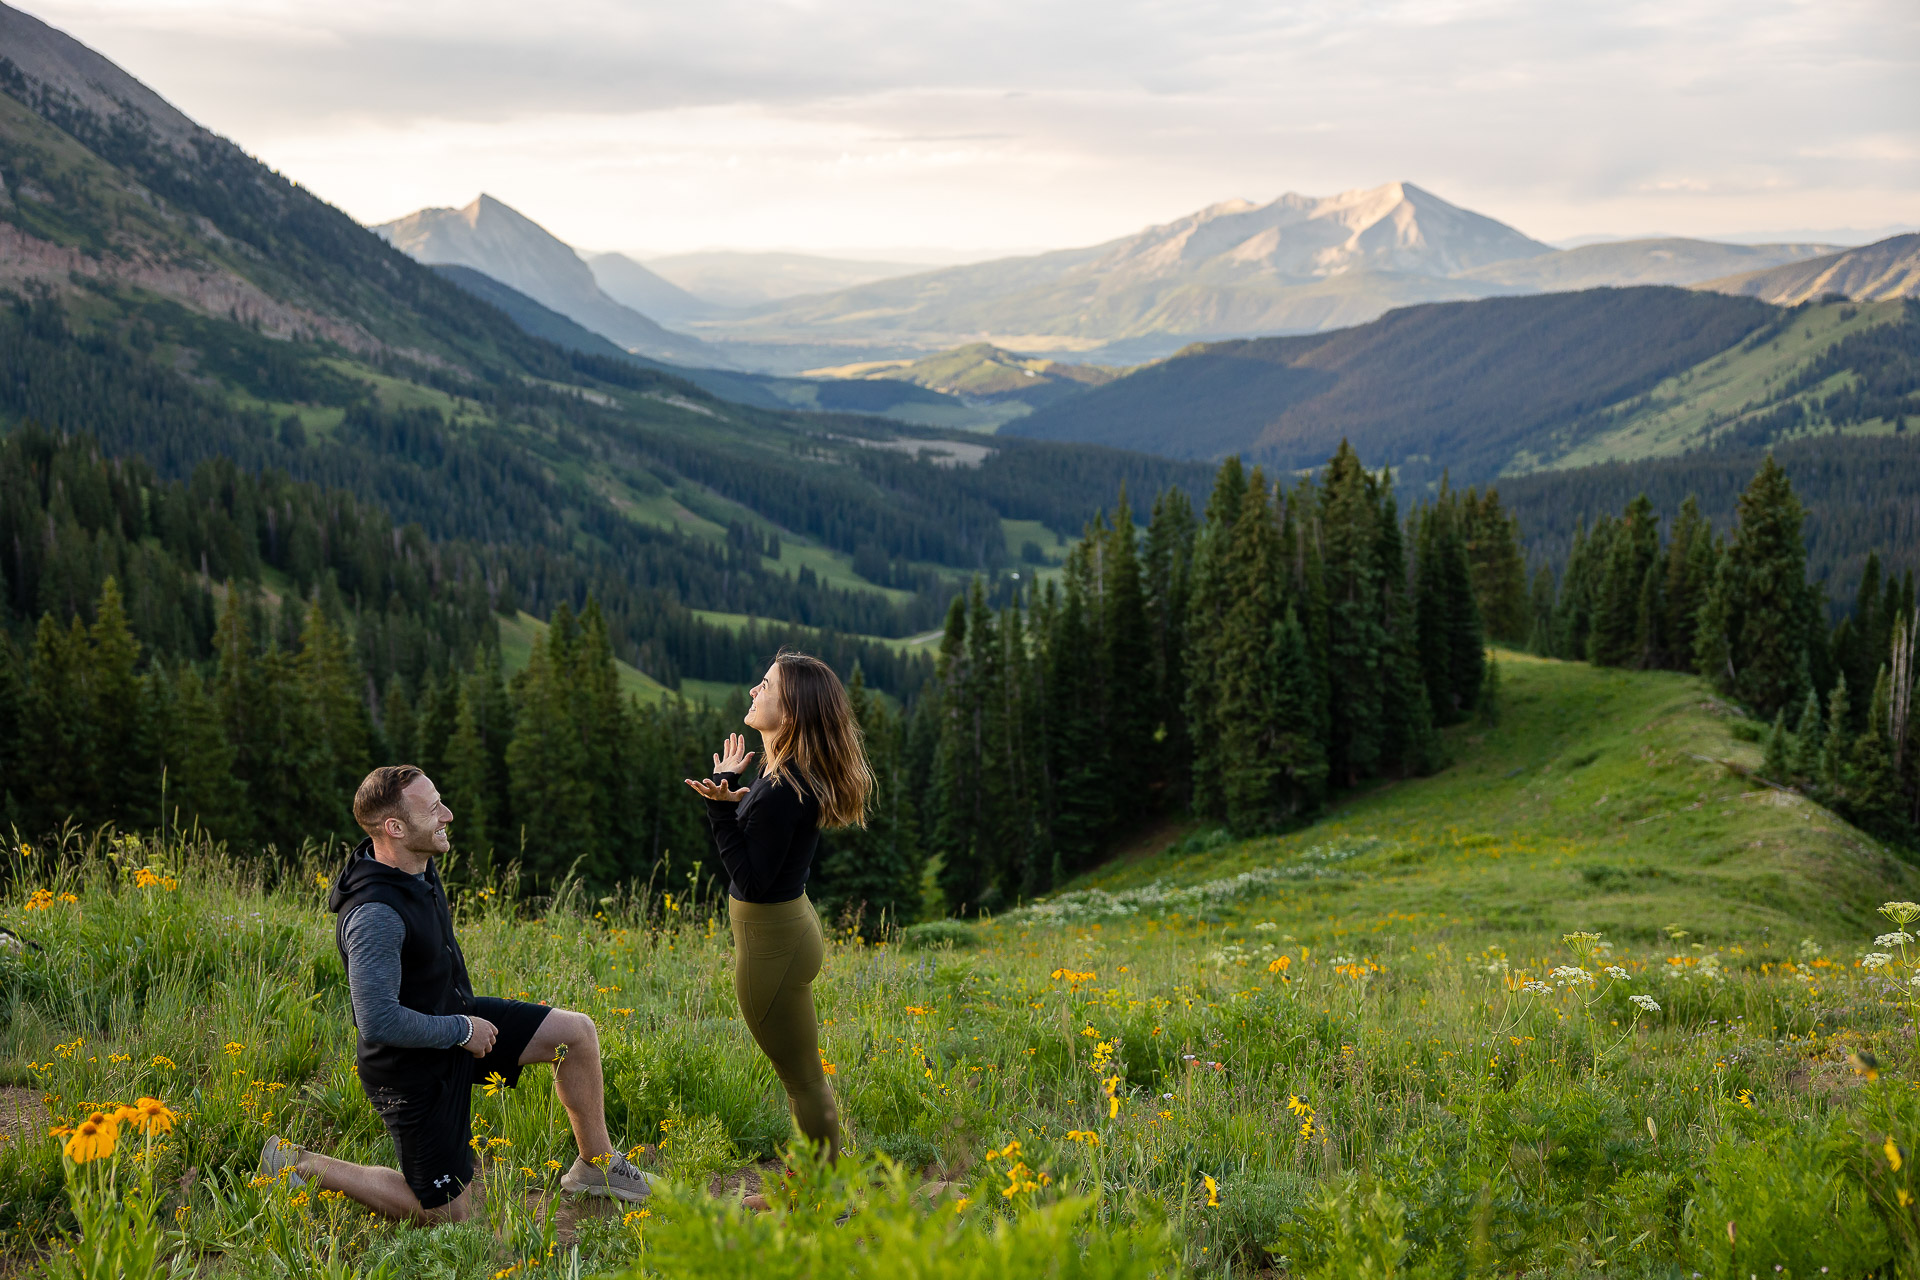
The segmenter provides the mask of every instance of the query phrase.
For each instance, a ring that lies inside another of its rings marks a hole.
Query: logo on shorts
[[[435,1179],[432,1184],[436,1188],[442,1187],[454,1181],[453,1177],[449,1174]]]

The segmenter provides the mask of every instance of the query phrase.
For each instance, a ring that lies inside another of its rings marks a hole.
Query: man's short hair
[[[402,792],[414,781],[424,776],[424,770],[412,765],[379,766],[370,772],[358,787],[353,803],[353,812],[356,822],[371,836],[387,818],[397,816],[407,818]]]

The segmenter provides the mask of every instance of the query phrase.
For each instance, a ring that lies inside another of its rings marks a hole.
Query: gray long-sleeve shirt
[[[469,1035],[470,1023],[461,1015],[434,1016],[402,1006],[398,997],[401,980],[401,951],[406,928],[398,912],[381,902],[366,902],[351,910],[343,925],[343,939],[346,945],[350,996],[356,1024],[366,1041],[401,1048],[444,1048],[462,1044]]]

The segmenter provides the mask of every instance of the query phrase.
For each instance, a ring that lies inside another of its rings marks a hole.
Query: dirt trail
[[[30,1087],[0,1087],[0,1134],[8,1142],[21,1142],[44,1136],[47,1120],[47,1114],[41,1089]]]

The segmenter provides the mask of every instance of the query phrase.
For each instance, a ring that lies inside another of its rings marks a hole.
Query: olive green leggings
[[[778,904],[749,903],[730,897],[729,912],[735,947],[734,983],[739,1006],[753,1038],[770,1060],[789,1097],[791,1113],[802,1134],[816,1143],[825,1143],[830,1157],[838,1157],[839,1133],[836,1102],[822,1065],[811,983],[820,970],[825,952],[824,936],[813,904],[804,896]]]

